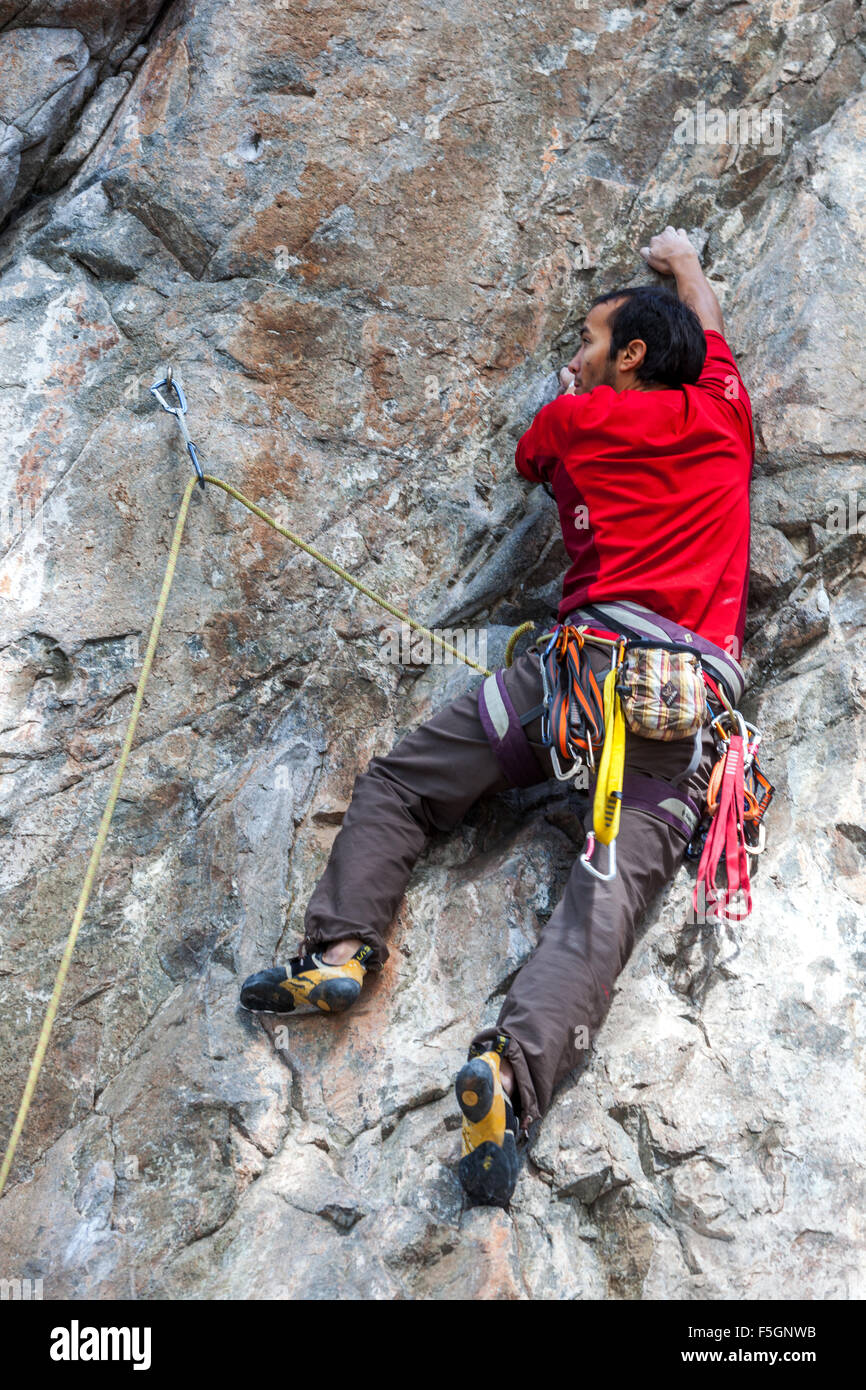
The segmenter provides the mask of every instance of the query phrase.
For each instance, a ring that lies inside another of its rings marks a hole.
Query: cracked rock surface
[[[203,464],[419,622],[484,628],[492,668],[518,622],[550,619],[566,564],[554,503],[515,474],[514,443],[555,386],[591,297],[651,277],[635,250],[667,223],[690,229],[719,296],[757,421],[745,715],[764,730],[764,768],[777,789],[749,919],[722,929],[689,923],[694,868],[687,864],[651,908],[584,1069],[563,1083],[533,1145],[510,1210],[464,1209],[456,1173],[461,1125],[452,1086],[472,1033],[491,1022],[556,903],[580,845],[580,798],[556,783],[483,801],[420,858],[389,935],[390,960],[345,1018],[256,1019],[236,1008],[242,978],[291,954],[357,777],[370,758],[481,678],[465,665],[392,666],[379,654],[389,616],[215,488],[195,492],[141,721],[33,1106],[0,1211],[0,1270],[43,1281],[45,1298],[657,1299],[858,1298],[864,1297],[864,964],[866,960],[866,486],[863,467],[866,46],[856,0],[767,0],[581,9],[569,0],[507,10],[486,1],[397,7],[53,2],[0,6],[0,508],[0,812],[6,852],[0,861],[0,1132],[9,1134],[126,729],[188,467],[177,427],[146,390],[171,362],[181,375]],[[688,143],[675,133],[701,101],[707,109],[774,111],[773,139]]]

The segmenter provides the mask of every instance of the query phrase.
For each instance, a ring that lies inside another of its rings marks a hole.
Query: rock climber
[[[668,620],[735,663],[743,646],[749,563],[749,486],[755,449],[750,402],[724,333],[721,309],[685,230],[669,226],[639,251],[652,269],[675,280],[676,294],[660,285],[616,289],[594,300],[581,327],[579,347],[561,376],[562,393],[542,408],[516,447],[516,469],[530,482],[547,485],[558,504],[571,565],[564,578],[558,621],[583,622],[585,608]],[[474,1203],[508,1206],[533,1126],[548,1109],[555,1086],[584,1059],[609,1005],[613,983],[631,955],[637,926],[648,904],[680,867],[698,806],[704,799],[715,754],[710,730],[704,729],[698,762],[690,747],[628,734],[624,785],[639,789],[622,799],[615,878],[602,882],[576,860],[559,903],[508,991],[495,1025],[477,1032],[454,1084],[462,1118],[461,1184]],[[480,717],[477,692],[468,692],[447,705],[359,775],[324,872],[308,902],[298,957],[245,979],[240,1003],[254,1011],[289,1012],[298,1007],[340,1014],[357,1001],[367,971],[380,971],[389,955],[384,939],[418,857],[432,831],[450,831],[480,797],[553,776],[539,714],[523,730],[531,757],[529,776],[516,783],[504,772]],[[528,715],[543,698],[537,648],[531,648],[501,672],[514,712]],[[590,651],[591,668],[600,679],[610,665],[607,652]]]

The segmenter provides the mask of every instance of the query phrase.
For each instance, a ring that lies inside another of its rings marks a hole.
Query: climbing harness
[[[487,732],[503,768],[517,786],[537,781],[537,769],[522,727],[541,714],[542,741],[549,750],[554,776],[565,782],[599,761],[593,804],[593,824],[579,862],[603,882],[616,877],[615,843],[623,804],[644,810],[678,828],[687,840],[687,857],[701,858],[692,903],[703,893],[710,907],[721,902],[714,874],[723,860],[729,877],[725,903],[744,890],[751,911],[747,857],[761,853],[766,842],[763,820],[774,790],[757,763],[756,751],[762,735],[735,709],[745,690],[745,676],[737,660],[707,639],[631,601],[583,606],[536,641],[544,698],[542,704],[518,717],[510,706],[500,671],[478,690],[482,722],[495,724],[494,736]],[[671,781],[623,773],[625,726],[641,736],[670,741],[694,738],[689,764]],[[702,731],[710,723],[718,756],[703,808],[678,786],[698,768],[703,750]],[[612,657],[602,696],[586,654],[586,645],[607,647]],[[591,862],[598,841],[608,846],[608,873],[601,873]],[[494,685],[502,692],[496,719],[489,719]],[[736,762],[741,757],[743,775],[737,781]],[[564,771],[561,759],[572,764]]]
[[[702,688],[700,702],[695,695],[693,675],[701,666],[690,646],[655,637],[584,624],[560,623],[539,659],[545,704],[541,739],[549,748],[555,775],[563,781],[576,775],[584,764],[595,771],[596,753],[601,753],[595,784],[592,824],[580,862],[587,871],[604,882],[616,877],[615,843],[620,824],[622,804],[633,804],[634,780],[624,776],[626,726],[642,735],[671,740],[693,735],[695,746],[688,766],[675,781],[679,782],[696,769],[701,753],[700,733],[706,710]],[[672,799],[688,840],[701,814],[690,798],[679,802],[660,778],[652,780],[657,802],[668,803],[663,809],[669,812]],[[585,650],[586,643],[609,649],[611,666],[601,696]],[[592,863],[597,842],[608,846],[608,868],[605,874]],[[563,773],[559,755],[574,761],[572,768]],[[646,810],[646,787],[638,787]],[[682,704],[682,714],[671,711],[672,704]]]

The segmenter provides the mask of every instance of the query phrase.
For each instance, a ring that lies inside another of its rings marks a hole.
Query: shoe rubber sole
[[[345,1012],[356,1002],[360,994],[365,970],[358,960],[354,959],[339,967],[329,967],[315,964],[291,977],[284,967],[274,967],[253,974],[244,981],[240,993],[240,1005],[249,1011],[282,1014],[298,1012],[325,1012],[335,1014]]]
[[[455,1085],[458,1104],[464,1116],[463,1140],[465,1149],[469,1141],[475,1146],[464,1153],[458,1164],[458,1176],[465,1191],[477,1204],[507,1206],[516,1184],[519,1166],[515,1132],[517,1124],[510,1102],[496,1079],[492,1066],[477,1056],[467,1062],[458,1074]]]

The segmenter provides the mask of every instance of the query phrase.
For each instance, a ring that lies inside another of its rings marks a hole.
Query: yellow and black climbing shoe
[[[346,963],[339,965],[327,965],[318,954],[292,958],[287,969],[279,966],[250,975],[243,983],[240,996],[240,1005],[253,1012],[293,1013],[300,1006],[312,1006],[322,1011],[334,1014],[344,1012],[354,1004],[359,996],[372,948],[365,944]]]
[[[458,1165],[458,1175],[465,1191],[477,1204],[506,1206],[512,1196],[520,1166],[517,1150],[518,1122],[510,1100],[502,1086],[500,1076],[500,1051],[489,1050],[473,1054],[458,1074],[455,1085],[457,1100],[463,1114],[462,1141],[463,1154]]]

